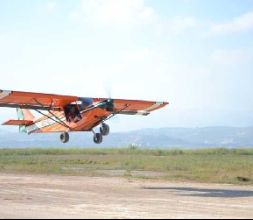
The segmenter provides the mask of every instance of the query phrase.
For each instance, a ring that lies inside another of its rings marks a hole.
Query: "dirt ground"
[[[108,178],[98,177],[45,176],[41,175],[0,174],[0,219],[9,218],[116,218],[221,218],[253,218],[253,187],[209,184],[182,183],[148,180],[132,180],[124,178],[112,177]]]

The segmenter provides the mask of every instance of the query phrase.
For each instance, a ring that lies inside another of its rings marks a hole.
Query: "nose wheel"
[[[93,138],[94,143],[99,144],[101,144],[103,141],[103,135],[100,133],[96,133]]]
[[[101,127],[100,128],[100,133],[104,136],[108,136],[110,132],[110,128],[109,125],[108,125],[104,123],[103,123]]]
[[[65,132],[60,135],[60,139],[62,143],[68,143],[69,141],[69,134],[66,132]]]
[[[94,135],[93,139],[94,143],[99,144],[101,144],[103,141],[103,136],[108,136],[110,132],[110,129],[109,125],[108,125],[104,123],[103,123],[100,128],[100,133],[95,133],[93,130]]]

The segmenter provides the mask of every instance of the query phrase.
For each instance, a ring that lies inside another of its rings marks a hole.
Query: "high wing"
[[[24,109],[45,110],[50,110],[59,111],[63,110],[63,107],[70,103],[78,101],[78,97],[72,96],[58,95],[50,94],[36,93],[26,92],[12,91],[4,90],[0,90],[0,107],[20,108]]]
[[[135,100],[115,99],[97,98],[93,98],[93,102],[96,103],[101,103],[105,102],[106,109],[110,112],[112,112],[115,114],[137,115],[149,115],[152,111],[157,110],[164,107],[170,103],[164,102],[147,101],[139,100]]]
[[[92,110],[98,107],[106,107],[107,111],[112,112],[115,114],[125,114],[136,115],[134,114],[147,115],[153,111],[163,107],[169,103],[161,102],[144,101],[134,100],[113,99],[99,98],[80,98],[76,96],[72,96],[49,94],[40,93],[24,92],[16,91],[0,90],[0,107],[20,108],[24,109],[45,110],[63,111],[65,106],[72,103],[76,103],[80,101],[80,100],[86,102],[90,99],[90,103],[85,103],[85,106],[91,107],[88,111]]]
[[[144,115],[144,116],[148,115],[153,111],[157,110],[166,106],[169,103],[163,102],[146,101],[132,100],[123,100],[118,99],[114,100],[114,105],[115,111],[119,113],[119,114],[134,115]]]

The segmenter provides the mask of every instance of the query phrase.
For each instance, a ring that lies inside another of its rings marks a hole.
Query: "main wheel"
[[[95,134],[93,139],[96,144],[101,144],[103,141],[103,135],[101,133],[97,133]]]
[[[60,135],[60,139],[62,143],[65,143],[69,142],[69,134],[66,132],[65,132]]]
[[[110,132],[110,128],[109,125],[108,125],[104,123],[103,123],[101,127],[100,128],[100,133],[104,136],[108,136]]]

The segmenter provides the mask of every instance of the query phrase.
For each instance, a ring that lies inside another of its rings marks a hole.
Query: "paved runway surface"
[[[70,177],[58,176],[0,174],[0,219],[9,218],[253,218],[253,187],[209,184],[176,183],[172,182],[145,180],[129,180],[122,178]]]

